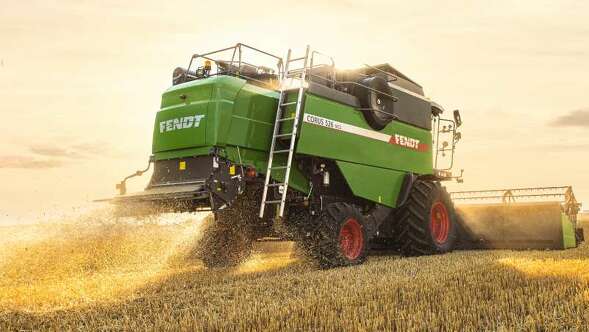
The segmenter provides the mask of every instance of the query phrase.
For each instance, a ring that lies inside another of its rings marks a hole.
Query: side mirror
[[[453,113],[454,120],[457,128],[461,126],[462,124],[462,122],[460,112],[459,110],[454,110]]]

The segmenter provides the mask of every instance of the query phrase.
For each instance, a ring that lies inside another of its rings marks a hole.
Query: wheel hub
[[[363,246],[364,242],[363,234],[361,225],[357,220],[353,218],[349,218],[342,226],[340,230],[339,239],[341,251],[344,256],[349,260],[353,260],[359,257],[362,251]]]

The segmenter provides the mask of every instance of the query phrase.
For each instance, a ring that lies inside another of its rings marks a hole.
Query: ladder
[[[279,97],[271,143],[263,192],[259,216],[263,218],[266,205],[279,204],[278,216],[283,217],[286,200],[290,174],[295,147],[295,143],[301,111],[304,92],[305,79],[308,65],[310,47],[307,44],[305,55],[299,58],[291,58],[291,51],[289,48],[284,69],[281,75]],[[286,102],[288,93],[293,89],[288,89],[285,83],[287,79],[297,77],[297,75],[300,81],[297,98],[295,102]],[[273,170],[285,170],[284,182],[271,183],[271,175]],[[274,187],[282,187],[281,199],[268,200],[268,189]],[[276,165],[274,162],[275,155],[288,153],[286,160],[286,165]],[[292,131],[288,133],[279,134],[281,125],[287,121],[292,121]],[[295,105],[295,114],[291,117],[283,117],[286,107],[291,105]],[[276,149],[277,141],[278,138],[288,142],[289,149]],[[289,64],[298,61],[303,61],[303,67],[289,71]]]

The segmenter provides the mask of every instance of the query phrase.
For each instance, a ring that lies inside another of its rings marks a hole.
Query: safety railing
[[[275,88],[281,84],[280,80],[286,77],[301,76],[304,69],[307,81],[320,80],[326,81],[329,87],[338,89],[344,86],[366,89],[382,96],[390,98],[393,102],[397,102],[399,98],[389,93],[373,88],[355,81],[338,80],[334,58],[318,51],[312,51],[309,65],[298,72],[283,73],[284,67],[283,59],[276,55],[242,43],[238,43],[233,46],[205,53],[192,55],[187,70],[180,74],[185,79],[180,82],[205,78],[218,75],[232,75],[273,88]],[[268,57],[275,61],[275,69],[264,66],[252,64],[244,59],[244,50],[249,50]],[[387,82],[395,81],[399,77],[391,73],[370,65],[363,65],[387,77]],[[328,67],[331,74],[327,76],[316,74],[317,68]],[[379,109],[369,109],[373,111],[383,113],[395,118],[395,114]],[[227,52],[232,53],[228,59],[222,59],[217,56]],[[201,66],[196,65],[198,59],[204,59],[205,63]],[[323,58],[329,60],[321,62],[316,58]],[[357,73],[362,76],[371,76]],[[212,66],[214,62],[216,69]],[[366,110],[361,108],[358,110]]]
[[[217,75],[230,75],[239,77],[268,86],[273,87],[278,83],[278,79],[282,77],[284,65],[281,57],[242,43],[235,44],[237,45],[201,54],[195,54],[191,56],[188,68],[183,74],[187,80],[193,80],[205,78]],[[275,69],[266,66],[253,64],[244,60],[244,51],[247,50],[265,56],[275,61]],[[232,53],[229,59],[223,59],[218,56],[228,52]],[[197,63],[198,59],[205,59],[204,64],[199,67]],[[215,68],[212,67],[214,62]]]

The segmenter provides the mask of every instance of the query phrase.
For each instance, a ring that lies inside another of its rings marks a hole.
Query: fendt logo
[[[178,118],[170,119],[165,121],[161,121],[159,124],[160,133],[168,132],[183,129],[191,128],[195,128],[199,127],[201,121],[206,115],[195,115],[193,116],[189,116]]]
[[[390,143],[396,144],[402,146],[412,149],[419,150],[420,146],[420,140],[419,140],[401,135],[397,134],[393,134],[390,140]]]

